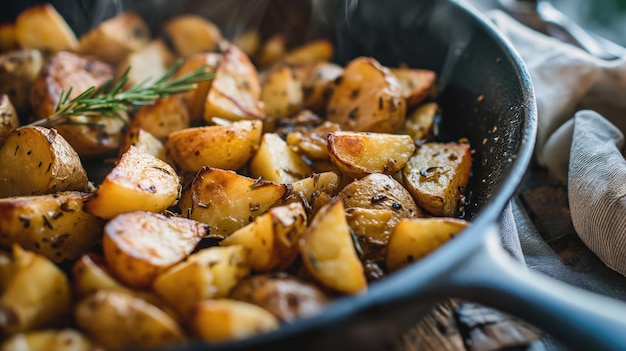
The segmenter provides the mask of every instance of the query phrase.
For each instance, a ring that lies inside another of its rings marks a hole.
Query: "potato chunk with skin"
[[[131,145],[142,151],[170,164],[174,164],[168,155],[165,147],[162,142],[146,131],[140,128],[134,127],[130,127],[124,137],[120,144],[120,156],[124,154],[129,149]]]
[[[66,50],[76,50],[78,47],[78,42],[75,34],[63,18],[52,5],[46,3],[40,5],[32,6],[21,12],[16,19],[16,26],[15,33],[17,41],[22,48],[49,50],[55,52]]]
[[[158,39],[152,41],[144,47],[126,56],[117,66],[116,77],[121,77],[125,71],[132,67],[128,72],[128,81],[124,88],[129,88],[136,84],[143,83],[148,86],[153,83],[158,79],[165,75],[169,68],[174,64],[175,60],[174,55],[162,40]]]
[[[299,241],[302,260],[308,272],[319,282],[325,286],[342,293],[353,294],[364,292],[367,288],[367,283],[363,267],[355,249],[348,224],[345,216],[343,202],[340,198],[337,198],[320,210],[313,219],[308,229]]]
[[[416,106],[429,96],[435,89],[436,74],[434,71],[422,69],[400,68],[390,68],[392,73],[398,80],[402,88],[402,93],[406,101],[407,107],[409,109]]]
[[[72,266],[72,287],[75,299],[81,299],[102,290],[112,290],[122,292],[133,296],[133,291],[112,277],[106,267],[102,257],[91,254],[85,254]]]
[[[323,124],[307,131],[295,131],[288,134],[287,133],[286,142],[290,147],[312,160],[329,160],[328,143],[328,133],[340,131],[340,125],[326,121]]]
[[[194,89],[177,95],[187,107],[189,115],[190,125],[195,125],[203,119],[205,104],[209,90],[213,83],[213,79],[196,84],[198,86]],[[217,53],[200,53],[187,57],[174,76],[175,78],[179,78],[203,66],[207,66],[205,72],[215,72],[222,59],[222,55]]]
[[[89,187],[87,176],[78,155],[61,135],[54,129],[32,126],[26,126],[14,130],[0,148],[0,197],[39,195],[65,191],[87,191]]]
[[[200,241],[208,232],[207,226],[199,222],[183,218],[170,217],[148,212],[132,212],[117,217],[107,223],[104,229],[102,243],[105,261],[115,277],[128,286],[136,288],[146,288],[151,286],[152,282],[159,274],[187,257],[195,248]]]
[[[140,128],[148,132],[160,141],[165,142],[168,136],[172,133],[190,127],[190,117],[189,112],[185,103],[181,96],[177,95],[170,96],[158,99],[151,105],[146,105],[139,108],[129,124],[129,129]]]
[[[32,84],[38,76],[41,69],[44,64],[44,58],[41,52],[36,49],[24,49],[20,50],[12,51],[0,55],[0,93],[4,93],[8,95],[11,102],[17,111],[23,118],[22,123],[27,123],[26,115],[30,114],[31,106],[29,102]]]
[[[405,266],[426,256],[453,238],[471,224],[464,220],[453,218],[432,217],[434,218],[406,219],[399,222],[391,235],[387,249],[386,263],[387,267],[390,271],[395,271]]]
[[[403,171],[403,179],[407,189],[411,193],[417,204],[432,215],[453,217],[457,215],[463,194],[468,183],[472,164],[469,143],[427,143],[420,146],[408,162]]]
[[[20,126],[20,122],[17,114],[7,94],[0,94],[0,147],[4,144],[9,134]]]
[[[327,108],[327,117],[329,121],[338,123],[346,130],[371,132],[394,133],[398,131],[404,123],[406,112],[406,104],[402,94],[401,87],[396,77],[385,67],[372,58],[360,57],[353,60],[345,67],[342,75],[335,79],[332,89],[332,93]]]
[[[262,121],[240,121],[224,126],[207,126],[184,129],[170,134],[166,144],[172,158],[182,169],[192,172],[196,172],[205,166],[225,169],[236,170],[245,165],[259,147],[262,131]]]
[[[179,325],[163,311],[142,299],[114,291],[100,291],[83,299],[76,305],[74,313],[77,325],[95,341],[109,350],[115,350],[162,347],[185,343],[185,336]]]
[[[296,78],[291,68],[287,66],[280,66],[270,72],[263,83],[262,88],[261,100],[263,101],[265,115],[269,117],[279,118],[280,117],[288,117],[301,110],[303,101],[302,82]]]
[[[188,14],[177,16],[167,21],[163,27],[165,33],[173,45],[179,55],[185,58],[197,53],[212,51],[217,47],[218,43],[222,40],[222,36],[218,27],[210,21],[197,15]]]
[[[92,351],[97,350],[96,346],[82,333],[73,329],[63,329],[59,330],[51,329],[46,329],[26,333],[16,334],[5,340],[0,345],[0,351]]]
[[[415,140],[434,140],[436,118],[439,108],[438,104],[433,102],[425,104],[415,109],[407,118],[402,132],[408,134]]]
[[[253,177],[258,177],[278,183],[292,183],[312,174],[312,169],[304,160],[301,156],[294,151],[275,133],[265,133],[262,138],[260,147],[250,162],[250,169]]]
[[[303,79],[302,86],[304,97],[303,106],[316,112],[321,113],[326,111],[328,102],[332,93],[332,84],[343,72],[343,67],[333,63],[325,62],[317,62]]]
[[[332,44],[328,39],[317,39],[316,40],[312,40],[298,47],[293,49],[286,54],[283,60],[290,65],[300,64],[312,61],[329,61],[332,57],[334,52]]]
[[[343,173],[353,177],[362,177],[368,174],[375,173],[380,173],[390,175],[398,172],[405,166],[408,160],[413,154],[415,150],[415,145],[413,139],[407,135],[402,135],[379,133],[370,133],[340,131],[329,133],[327,137],[330,158],[339,169]]]
[[[181,186],[180,179],[172,167],[163,161],[131,145],[127,152],[123,154],[118,163],[107,175],[95,194],[95,197],[85,204],[85,208],[88,212],[105,219],[110,219],[120,214],[135,211],[149,211],[158,213],[163,211],[175,203],[179,195]]]

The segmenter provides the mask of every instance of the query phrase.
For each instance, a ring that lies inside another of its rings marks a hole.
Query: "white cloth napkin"
[[[547,169],[552,177],[567,184],[570,209],[573,224],[580,238],[607,266],[626,276],[626,161],[622,153],[626,128],[626,58],[610,61],[598,59],[575,47],[544,35],[526,27],[497,9],[486,13],[518,51],[528,68],[534,85],[538,112],[538,132],[534,161]],[[516,248],[505,241],[505,245],[514,252]]]

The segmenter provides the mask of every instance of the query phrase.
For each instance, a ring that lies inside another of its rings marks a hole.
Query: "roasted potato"
[[[264,107],[264,112],[267,117],[273,118],[288,117],[301,110],[303,102],[303,98],[302,81],[297,79],[293,71],[289,66],[283,65],[273,70],[268,74],[263,83],[261,97]]]
[[[434,71],[423,69],[399,68],[390,68],[391,72],[398,80],[402,88],[402,94],[406,101],[407,107],[409,109],[413,108],[426,99],[429,95],[433,93],[435,89],[436,78],[436,74]]]
[[[63,191],[86,191],[90,188],[85,170],[81,164],[79,156],[56,130],[33,126],[25,126],[17,129],[12,132],[0,148],[0,197],[4,197],[47,194]]]
[[[169,217],[159,214],[138,211],[117,216],[106,224],[102,241],[104,256],[106,263],[115,277],[128,286],[136,288],[145,288],[150,287],[154,279],[162,272],[184,259],[193,251],[200,241],[209,231],[208,226],[196,221],[183,218]]]
[[[29,100],[32,85],[44,64],[44,58],[41,52],[36,49],[22,49],[24,50],[11,51],[0,55],[0,93],[7,94],[11,102],[17,111],[22,117],[22,122],[28,122],[25,117],[30,114],[31,108]]]
[[[196,172],[204,166],[234,170],[241,169],[254,154],[259,147],[262,131],[262,122],[257,120],[251,121],[237,121],[227,126],[207,126],[184,129],[170,134],[167,141],[167,146],[173,160],[185,171]]]
[[[162,40],[156,39],[136,51],[129,53],[117,66],[116,76],[119,78],[128,70],[127,76],[129,80],[124,88],[129,88],[134,85],[141,83],[149,85],[166,74],[167,70],[175,63],[175,56]]]
[[[222,40],[222,36],[219,28],[212,22],[200,16],[189,14],[177,16],[169,20],[162,26],[165,34],[174,47],[178,55],[185,58],[194,54],[207,52],[215,50],[217,46]]]
[[[390,237],[387,249],[386,262],[387,268],[391,271],[395,271],[405,266],[426,256],[457,235],[470,224],[466,220],[453,218],[434,217],[430,218],[408,219],[399,221]]]
[[[264,179],[278,183],[292,183],[303,178],[310,176],[312,173],[312,169],[299,154],[294,151],[275,133],[265,133],[262,137],[260,147],[250,162],[250,170],[253,177],[261,177]]]
[[[416,148],[413,139],[407,135],[339,131],[328,133],[327,139],[330,158],[340,171],[347,175],[357,178],[374,173],[380,173],[390,175],[398,172],[406,165]]]
[[[317,198],[324,194],[326,194],[331,197],[337,194],[340,186],[340,178],[337,173],[330,171],[329,172],[315,173],[311,176],[292,183],[292,190],[293,194],[287,201],[301,201],[307,210]]]
[[[13,244],[18,244],[26,249],[43,255],[54,262],[59,262],[78,258],[94,246],[101,239],[104,221],[84,211],[83,204],[90,194],[77,192],[60,192],[54,194],[24,197],[15,197],[0,199],[0,246],[9,249]]]
[[[244,279],[234,288],[230,296],[231,298],[260,306],[276,316],[281,322],[291,322],[299,318],[312,315],[321,312],[324,307],[330,300],[328,296],[317,286],[285,273],[280,273],[276,274],[256,275]]]
[[[264,67],[268,67],[282,59],[287,52],[286,45],[287,38],[283,33],[279,33],[272,36],[265,41],[261,47],[259,51],[255,61],[259,66]]]
[[[86,254],[76,261],[72,267],[72,289],[74,298],[81,299],[102,290],[109,290],[118,291],[126,294],[133,295],[133,291],[114,278],[110,273],[102,257],[91,254]]]
[[[310,109],[318,113],[322,113],[325,112],[332,92],[332,84],[343,72],[343,67],[333,63],[327,62],[318,62],[309,68],[302,66],[306,72],[305,76],[303,78],[302,87],[304,96],[303,107]],[[294,70],[299,70],[297,66]]]
[[[94,351],[98,350],[97,346],[92,343],[87,337],[77,330],[67,328],[65,329],[47,329],[17,334],[13,335],[5,340],[0,345],[0,351],[90,351]]]
[[[241,301],[226,299],[221,299],[217,300],[207,300],[199,302],[195,307],[190,318],[190,326],[194,333],[202,340],[209,343],[217,343],[238,340],[247,338],[277,329],[279,325],[278,321],[275,316],[266,310],[258,306]]]
[[[189,256],[187,260],[176,265],[159,275],[153,283],[153,290],[168,303],[184,318],[188,317],[194,307],[198,302],[206,299],[227,297],[235,286],[244,278],[250,274],[249,255],[249,250],[241,246],[230,246],[226,247],[210,247],[199,251]]]
[[[66,50],[76,50],[78,47],[78,42],[74,33],[64,19],[51,4],[46,3],[40,5],[32,6],[26,9],[19,14],[15,23],[16,26],[15,31],[16,38],[21,48],[30,49],[40,49],[55,52]]]
[[[254,221],[254,218],[263,214],[271,207],[280,202],[289,193],[286,185],[262,180],[249,178],[238,174],[232,171],[208,167],[204,167],[196,175],[189,189],[184,192],[179,205],[182,213],[188,217],[210,225],[210,234],[226,236]]]
[[[250,250],[249,262],[252,269],[258,272],[266,272],[274,270],[284,270],[291,266],[298,256],[298,242],[307,225],[307,216],[302,203],[293,203],[288,205],[271,208],[267,213],[258,217],[251,223],[239,229],[221,241],[220,245],[226,246],[235,245],[240,245]]]
[[[104,219],[110,219],[120,214],[135,211],[149,211],[158,213],[175,204],[179,196],[181,188],[180,178],[169,164],[131,145],[129,149],[121,157],[118,163],[106,176],[104,180],[95,193],[94,197],[85,204],[86,211]]]
[[[290,65],[295,65],[313,61],[329,61],[333,56],[334,51],[332,43],[326,39],[315,39],[317,40],[312,40],[302,45],[287,52],[283,60]]]
[[[259,48],[261,43],[261,38],[259,32],[255,29],[249,29],[236,36],[232,41],[233,44],[250,57],[254,56]]]
[[[142,106],[138,109],[129,125],[129,129],[139,128],[148,132],[160,141],[165,142],[168,136],[172,133],[189,127],[191,122],[189,111],[181,95],[173,95],[156,100],[154,104]]]
[[[195,125],[204,118],[204,110],[208,92],[212,85],[213,80],[209,80],[198,84],[196,88],[186,92],[176,95],[186,104],[189,115],[190,125]],[[215,72],[222,59],[222,55],[217,53],[200,53],[186,58],[174,77],[179,78],[204,66],[206,72]]]
[[[326,121],[321,125],[310,130],[306,131],[294,131],[287,134],[286,141],[287,145],[294,150],[312,160],[328,160],[330,156],[328,150],[328,133],[339,131],[340,127],[338,124]]]
[[[455,217],[459,211],[465,189],[469,180],[472,162],[471,157],[470,145],[466,143],[452,143],[427,143],[420,146],[408,162],[403,171],[404,184],[419,206],[432,215]]]
[[[55,265],[43,256],[22,249],[17,245],[13,245],[12,255],[0,251],[0,285],[2,289],[0,296],[0,315],[5,316],[4,320],[0,325],[0,336],[44,328],[64,326],[68,321],[70,310],[70,287],[66,275]]]
[[[120,143],[119,154],[120,152],[120,157],[129,149],[131,145],[143,152],[147,153],[169,164],[173,164],[173,163],[168,154],[164,144],[150,133],[138,127],[130,127]]]
[[[142,299],[115,291],[100,291],[81,300],[75,307],[74,316],[78,327],[86,333],[92,339],[109,350],[116,350],[171,346],[175,344],[182,344],[185,340],[184,333],[174,319],[158,308]]]
[[[131,53],[140,50],[149,44],[151,39],[151,35],[149,27],[141,17],[135,13],[127,11],[119,14],[101,23],[87,33],[81,36],[79,40],[81,53],[94,56],[101,60],[117,65]]]
[[[396,133],[402,126],[406,116],[406,105],[400,84],[395,76],[385,67],[372,58],[360,57],[351,61],[345,68],[342,75],[335,79],[332,89],[332,93],[327,106],[327,120],[340,124],[344,130],[387,133]]]
[[[0,147],[4,144],[9,134],[20,126],[20,122],[17,114],[7,94],[0,94]]]
[[[437,103],[433,102],[431,103],[427,103],[417,108],[407,116],[402,132],[411,136],[415,141],[428,140],[433,141],[435,134],[436,117],[439,112],[439,107]]]
[[[0,52],[4,52],[20,48],[17,42],[16,33],[16,27],[15,23],[6,22],[0,24]]]

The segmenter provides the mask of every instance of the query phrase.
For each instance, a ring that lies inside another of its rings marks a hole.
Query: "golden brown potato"
[[[258,55],[255,61],[258,65],[262,67],[266,67],[270,66],[278,61],[283,58],[287,51],[286,46],[286,41],[287,39],[284,33],[280,33],[274,35],[266,40],[263,44],[259,51]]]
[[[185,102],[179,94],[157,99],[154,104],[142,106],[138,109],[129,125],[129,129],[138,128],[145,130],[151,134],[160,141],[165,142],[168,136],[172,133],[190,127],[190,118],[189,111]]]
[[[119,151],[120,157],[129,149],[131,145],[140,150],[170,164],[174,164],[168,155],[164,144],[148,132],[138,127],[130,127],[126,132],[124,137],[120,143],[120,147]]]
[[[65,50],[76,50],[78,46],[77,38],[70,27],[52,5],[46,3],[30,7],[20,13],[17,18],[15,24],[15,33],[17,41],[22,48],[48,50],[54,52]]]
[[[331,197],[337,194],[340,186],[340,178],[337,173],[330,171],[329,172],[315,173],[311,176],[292,183],[292,195],[287,201],[300,201],[308,211],[315,200],[315,199],[325,194]]]
[[[231,293],[231,298],[260,306],[276,316],[281,321],[286,322],[290,322],[302,317],[309,316],[320,312],[323,308],[330,300],[320,288],[313,284],[303,281],[296,277],[288,275],[284,273],[260,275],[252,276],[241,281]]]
[[[166,36],[170,40],[179,56],[186,58],[194,54],[207,52],[215,50],[218,43],[222,41],[222,36],[218,27],[210,21],[202,17],[191,14],[187,14],[177,16],[169,20],[164,24],[163,29]]]
[[[80,37],[80,52],[83,54],[92,55],[103,61],[117,65],[131,53],[139,50],[149,44],[151,37],[150,29],[143,19],[135,13],[127,11],[119,14],[103,22]]]
[[[18,49],[19,47],[16,36],[16,27],[15,23],[6,22],[0,24],[0,52],[3,52]]]
[[[332,87],[333,83],[343,72],[343,67],[333,63],[325,62],[316,62],[308,72],[303,79],[302,86],[304,96],[303,107],[310,109],[318,113],[324,113],[327,108],[328,102],[332,93]],[[294,70],[298,70],[297,66]]]
[[[210,89],[206,98],[204,109],[204,120],[208,122],[214,117],[219,117],[231,120],[252,119],[258,119],[264,116],[263,109],[263,105],[260,100],[261,96],[261,89],[257,72],[247,56],[233,45],[226,45],[222,51],[222,60],[218,66]]]
[[[197,84],[197,88],[177,95],[184,103],[187,107],[189,115],[190,125],[195,125],[203,119],[205,104],[210,87],[212,87],[213,79]],[[200,53],[186,58],[174,77],[178,78],[204,66],[206,67],[205,72],[215,72],[222,58],[222,55],[217,53]]]
[[[18,116],[7,94],[0,94],[0,147],[4,144],[9,134],[19,127],[20,123]]]
[[[5,340],[0,345],[0,351],[93,351],[98,349],[87,337],[77,330],[66,328],[68,329],[47,329],[17,334],[13,335]]]
[[[76,261],[72,267],[72,289],[74,298],[81,299],[102,290],[110,290],[122,292],[133,296],[133,291],[113,278],[106,267],[102,257],[91,254],[86,254]]]
[[[245,302],[227,299],[220,299],[218,300],[207,300],[199,302],[195,307],[190,318],[190,326],[194,333],[202,340],[209,343],[217,343],[238,340],[269,332],[277,329],[279,325],[278,321],[274,315],[262,308]]]
[[[260,147],[250,162],[250,170],[253,177],[261,177],[264,179],[278,183],[291,183],[311,175],[312,171],[310,167],[300,155],[294,151],[275,133],[267,133],[262,136]]]
[[[403,170],[404,183],[419,206],[432,215],[454,217],[458,213],[470,175],[472,162],[471,158],[470,145],[466,143],[452,143],[427,143],[420,146]]]
[[[336,198],[320,210],[312,220],[307,231],[303,234],[299,244],[302,261],[307,270],[318,282],[327,287],[342,293],[355,294],[364,292],[367,288],[367,283],[362,263],[359,259],[344,212],[344,208],[342,198]]]
[[[233,44],[250,57],[254,56],[258,50],[260,46],[261,38],[258,31],[255,29],[248,29],[239,35],[235,37],[232,41]]]
[[[171,166],[163,161],[131,145],[129,149],[124,153],[115,167],[108,173],[96,192],[94,197],[85,204],[86,211],[104,219],[110,219],[120,214],[135,211],[149,211],[157,213],[161,212],[174,204],[179,196],[181,185],[179,177]]]
[[[254,179],[243,176],[231,171],[208,167],[204,167],[197,173],[190,187],[181,198],[180,204],[181,212],[189,218],[197,220],[210,225],[210,234],[222,236],[228,236],[236,230],[254,221],[256,217],[263,214],[271,207],[279,203],[284,196],[288,194],[286,185],[273,183],[259,179]]]
[[[274,270],[284,270],[291,266],[298,256],[298,241],[307,226],[307,216],[302,203],[293,203],[288,205],[272,208],[266,213],[258,217],[251,223],[239,229],[220,242],[221,246],[240,245],[250,250],[249,262],[252,269],[258,272],[266,272]]]
[[[19,114],[23,117],[30,113],[31,106],[29,101],[30,97],[31,87],[38,75],[44,63],[44,58],[40,51],[35,49],[22,49],[24,50],[11,51],[0,55],[0,93],[7,94],[11,102]],[[23,122],[27,122],[25,118]]]
[[[401,135],[381,133],[371,133],[338,131],[328,133],[328,151],[331,159],[341,172],[353,177],[362,177],[368,174],[379,173],[390,175],[396,173],[402,169],[415,151],[415,143],[409,135]]]
[[[61,191],[86,191],[90,188],[86,173],[81,163],[78,155],[56,130],[33,126],[25,126],[17,129],[12,132],[0,148],[0,197],[49,194]]]
[[[76,259],[93,247],[101,238],[104,221],[84,211],[83,204],[90,194],[77,192],[62,192],[54,194],[24,197],[15,197],[0,199],[0,247],[9,248],[14,244],[18,244],[28,250],[36,252],[55,262],[60,262],[65,260]]]
[[[327,120],[340,124],[343,129],[357,131],[389,133],[395,133],[401,128],[404,122],[406,113],[406,104],[402,95],[402,89],[396,77],[385,67],[372,58],[360,57],[351,61],[345,68],[342,75],[335,80],[332,89],[332,93],[327,108]]]
[[[55,265],[43,256],[22,249],[15,244],[11,255],[0,251],[0,284],[3,288],[0,297],[0,314],[6,317],[0,326],[0,335],[4,336],[16,333],[44,328],[62,326],[67,323],[70,310],[70,287],[66,275]]]
[[[439,107],[437,103],[433,102],[434,103],[427,103],[417,108],[406,118],[402,133],[405,133],[409,135],[415,140],[434,140],[434,135],[435,119],[439,111]]]
[[[227,297],[235,286],[250,273],[249,257],[249,250],[241,246],[230,246],[228,247],[210,247],[199,251],[189,256],[187,260],[176,265],[159,275],[153,283],[153,289],[160,296],[184,318],[188,317],[194,306],[200,301],[208,299]]]
[[[74,312],[77,325],[96,342],[109,350],[114,350],[163,347],[185,343],[185,336],[179,325],[163,311],[142,299],[138,298],[115,291],[100,291],[81,300],[76,306]]]
[[[285,56],[283,60],[290,65],[295,65],[313,61],[331,61],[334,52],[332,44],[328,39],[316,39],[316,40],[312,40],[300,46],[289,51]]]
[[[325,160],[329,159],[328,144],[328,133],[339,131],[340,127],[338,124],[326,121],[321,125],[310,130],[306,131],[295,131],[288,134],[287,133],[286,142],[288,146],[312,160]]]
[[[391,72],[397,78],[402,88],[402,94],[406,101],[407,107],[409,109],[416,106],[434,92],[436,79],[436,74],[434,71],[422,69],[400,68],[391,68]]]
[[[174,55],[162,40],[156,39],[136,51],[129,53],[117,66],[116,77],[121,77],[124,72],[131,67],[128,73],[128,82],[125,88],[129,88],[136,84],[142,83],[149,85],[166,74],[169,68],[174,64],[175,60]]]
[[[292,69],[288,66],[284,65],[272,70],[265,79],[262,85],[261,99],[263,102],[265,115],[272,118],[288,117],[301,110],[303,101],[302,81],[296,78]]]
[[[262,127],[262,121],[240,121],[224,126],[207,126],[184,129],[170,134],[167,141],[167,146],[174,161],[185,171],[196,172],[204,166],[226,169],[236,170],[244,166],[257,150],[261,139]]]
[[[184,218],[168,217],[154,213],[137,211],[118,216],[106,224],[102,241],[104,256],[108,266],[115,277],[128,286],[136,288],[145,288],[150,287],[153,281],[159,274],[187,257],[208,232],[208,227],[202,223]]]
[[[387,268],[391,271],[395,271],[407,265],[424,257],[437,249],[465,229],[470,223],[464,220],[453,218],[434,218],[407,219],[400,221],[390,237],[387,252],[386,260]]]

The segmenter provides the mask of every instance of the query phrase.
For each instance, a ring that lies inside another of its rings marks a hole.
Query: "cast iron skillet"
[[[284,326],[276,332],[247,340],[213,347],[222,350],[247,349],[356,349],[379,350],[384,349],[444,297],[456,297],[488,305],[520,316],[560,339],[574,350],[626,350],[626,304],[583,291],[526,270],[502,249],[496,223],[498,217],[518,186],[530,161],[536,133],[536,109],[530,77],[519,57],[486,19],[460,2],[443,0],[395,0],[387,1],[365,0],[349,2],[328,0],[315,2],[310,29],[329,36],[335,42],[337,62],[342,64],[359,55],[373,56],[386,65],[406,64],[438,71],[441,82],[437,99],[443,110],[441,134],[447,140],[467,137],[475,150],[473,173],[469,186],[470,203],[465,214],[474,224],[450,243],[424,259],[399,272],[371,285],[366,295],[343,298],[331,304],[319,315]],[[155,29],[164,18],[193,9],[194,1],[136,1],[133,8],[141,13]],[[89,7],[93,1],[80,0],[81,7],[77,9],[74,2],[52,1],[79,34],[96,14]],[[231,1],[221,11],[235,10],[259,4],[249,1]],[[206,16],[224,26],[232,19],[222,13],[204,12]],[[205,350],[208,346],[191,344],[186,350]],[[263,21],[257,18],[262,23],[277,24],[277,20]],[[286,6],[291,2],[277,1]]]

